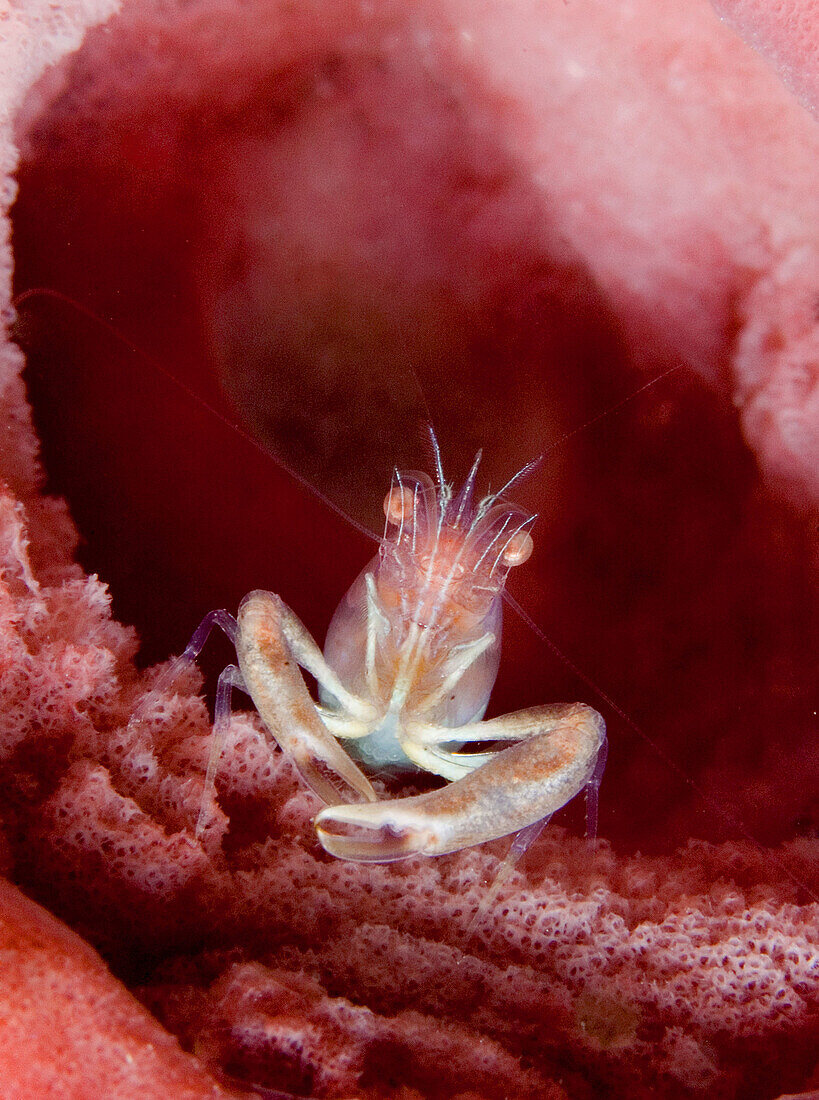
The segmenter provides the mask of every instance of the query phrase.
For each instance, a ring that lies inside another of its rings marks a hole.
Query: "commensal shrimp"
[[[214,740],[196,832],[200,836],[229,720],[233,687],[249,693],[268,731],[325,805],[314,821],[319,840],[329,853],[344,859],[385,862],[415,855],[442,855],[524,830],[530,841],[537,826],[586,787],[589,791],[590,821],[596,819],[596,796],[606,756],[605,723],[597,712],[583,703],[541,705],[482,721],[500,663],[503,588],[510,569],[527,561],[534,545],[529,530],[535,517],[501,498],[522,471],[501,490],[473,503],[480,452],[458,494],[445,481],[436,445],[437,485],[424,473],[396,472],[384,501],[385,527],[377,555],[356,579],[334,613],[323,654],[299,619],[275,593],[258,590],[246,595],[235,618],[222,609],[206,615],[183,654],[169,667],[157,688],[167,686],[200,651],[213,625],[222,628],[235,645],[238,662],[222,671],[217,690]],[[445,787],[415,796],[379,801],[368,779],[340,742],[364,765],[374,769],[422,769],[449,781]],[[474,742],[512,742],[509,747],[476,752],[460,751]],[[299,668],[316,677],[320,702],[311,698]]]

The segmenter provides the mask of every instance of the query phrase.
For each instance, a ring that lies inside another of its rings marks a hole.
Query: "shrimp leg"
[[[207,817],[207,808],[215,789],[215,780],[227,737],[232,709],[232,689],[236,688],[246,692],[247,688],[237,666],[228,664],[219,675],[214,712],[213,735],[200,807],[195,830],[196,839],[200,839],[206,827]]]

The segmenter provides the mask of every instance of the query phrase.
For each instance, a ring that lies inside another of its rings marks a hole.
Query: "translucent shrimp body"
[[[474,508],[472,498],[477,462],[458,497],[436,487],[425,473],[397,473],[384,503],[387,522],[378,555],[359,576],[335,612],[323,655],[349,691],[367,698],[377,707],[382,722],[371,734],[351,744],[356,756],[373,767],[416,768],[402,747],[402,728],[410,719],[453,728],[452,741],[459,742],[456,728],[481,719],[492,691],[500,660],[503,588],[510,568],[527,558],[533,544],[527,530],[534,518],[519,508],[486,499]],[[332,700],[322,692],[322,702],[332,706]]]

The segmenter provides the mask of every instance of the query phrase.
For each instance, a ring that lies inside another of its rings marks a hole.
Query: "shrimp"
[[[378,553],[349,588],[332,621],[323,653],[293,611],[274,593],[258,590],[246,595],[235,619],[222,609],[206,616],[183,654],[165,673],[169,682],[200,652],[213,625],[223,628],[235,645],[238,662],[222,671],[217,692],[215,732],[196,833],[201,836],[230,715],[232,689],[238,688],[250,695],[270,736],[291,759],[304,781],[325,804],[313,822],[320,842],[330,854],[348,860],[386,862],[416,855],[437,856],[525,830],[543,821],[587,786],[595,799],[605,756],[605,720],[583,703],[535,706],[484,722],[483,718],[499,667],[503,592],[508,572],[528,559],[534,547],[530,529],[535,517],[501,499],[505,489],[472,503],[481,453],[457,495],[444,480],[438,450],[438,485],[425,473],[397,471],[384,501],[385,527]],[[367,776],[352,757],[371,769],[424,770],[448,781],[444,787],[415,796],[379,801]],[[461,751],[472,742],[510,742],[509,747],[478,752]],[[312,700],[299,669],[309,672],[319,684],[319,701]]]

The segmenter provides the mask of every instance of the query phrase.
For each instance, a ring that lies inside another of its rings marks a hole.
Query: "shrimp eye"
[[[533,552],[534,545],[533,540],[528,531],[518,530],[509,540],[503,552],[502,558],[504,563],[511,567],[519,565],[527,561]]]
[[[406,527],[412,525],[414,514],[414,494],[412,490],[406,487],[394,487],[387,493],[383,503],[383,510],[389,523],[396,526],[403,524]]]

